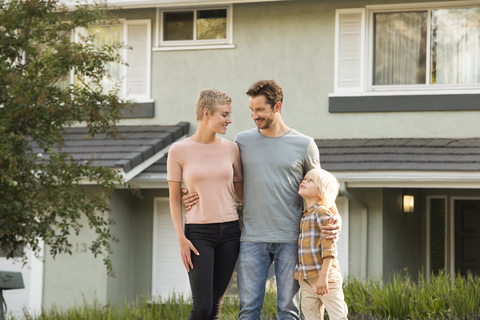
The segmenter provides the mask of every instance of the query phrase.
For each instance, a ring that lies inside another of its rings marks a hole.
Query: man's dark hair
[[[265,96],[267,102],[271,107],[274,111],[274,106],[278,101],[283,102],[283,93],[281,87],[277,84],[275,80],[260,80],[251,85],[246,94],[251,97],[256,97],[261,95]]]

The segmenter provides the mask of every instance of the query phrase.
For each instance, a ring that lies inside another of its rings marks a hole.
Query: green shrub
[[[480,278],[469,275],[465,277],[458,275],[454,277],[442,273],[438,275],[432,274],[430,280],[426,281],[423,274],[419,274],[418,281],[414,282],[406,271],[396,273],[387,281],[370,278],[364,283],[352,277],[346,280],[344,286],[345,299],[348,306],[350,315],[379,316],[388,319],[480,319]]]

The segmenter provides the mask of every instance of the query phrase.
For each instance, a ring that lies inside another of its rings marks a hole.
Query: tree
[[[80,232],[82,215],[87,217],[89,227],[94,229],[97,236],[88,247],[95,256],[103,254],[108,273],[112,274],[112,266],[108,255],[111,251],[109,243],[114,239],[110,233],[108,217],[102,214],[109,211],[109,198],[116,184],[122,183],[121,176],[113,169],[94,165],[92,161],[80,164],[63,151],[65,128],[83,122],[89,129],[90,137],[101,132],[113,137],[118,136],[116,124],[123,110],[131,107],[131,102],[118,98],[119,83],[108,74],[108,63],[124,63],[118,53],[123,44],[94,46],[95,35],[83,37],[80,42],[72,42],[71,37],[72,31],[98,24],[110,24],[116,21],[109,14],[110,9],[106,3],[97,3],[90,5],[77,4],[75,11],[70,11],[56,0],[0,0],[0,246],[7,257],[12,257],[17,249],[26,246],[38,254],[40,238],[50,247],[50,254],[71,253],[68,237],[71,231]],[[103,187],[103,192],[88,197],[79,185],[85,179],[97,183]],[[114,81],[115,85],[108,93],[102,84],[106,78]],[[70,84],[71,73],[75,74],[75,82]],[[45,152],[34,154],[34,147]]]

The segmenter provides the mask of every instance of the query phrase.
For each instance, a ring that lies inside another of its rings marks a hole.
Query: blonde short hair
[[[225,93],[219,90],[215,89],[205,89],[201,91],[199,97],[196,103],[196,120],[199,121],[203,119],[203,110],[205,109],[209,110],[210,114],[212,115],[215,113],[219,106],[224,105],[230,105],[232,101],[231,97],[230,97]]]
[[[321,198],[321,205],[330,208],[334,203],[337,196],[339,192],[339,183],[337,179],[332,174],[325,170],[321,169],[311,169],[305,176],[306,180],[312,179],[317,186],[317,190]]]

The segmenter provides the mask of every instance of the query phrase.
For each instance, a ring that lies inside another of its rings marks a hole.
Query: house
[[[344,273],[360,278],[381,276],[388,278],[392,273],[407,268],[414,277],[420,270],[427,274],[444,270],[450,274],[480,271],[480,96],[480,1],[372,0],[293,0],[289,1],[221,0],[111,0],[119,7],[120,25],[94,27],[132,45],[134,50],[125,53],[130,69],[117,68],[118,73],[127,76],[123,93],[136,99],[143,106],[122,120],[121,126],[136,131],[121,144],[114,146],[108,141],[102,155],[111,152],[110,165],[121,167],[127,178],[142,189],[143,199],[119,188],[112,197],[112,232],[121,240],[113,245],[112,261],[117,277],[108,278],[101,261],[84,252],[89,230],[73,240],[75,250],[72,256],[61,256],[54,260],[46,254],[44,262],[26,272],[44,273],[30,289],[23,303],[29,307],[69,306],[98,298],[100,304],[134,299],[139,295],[167,295],[174,291],[188,293],[188,280],[178,257],[176,237],[170,223],[165,157],[171,143],[195,131],[194,105],[199,91],[204,88],[217,88],[232,95],[233,124],[229,126],[226,138],[233,139],[237,133],[253,127],[245,91],[257,79],[275,79],[284,89],[283,118],[288,125],[316,139],[320,151],[322,167],[333,172],[341,183],[341,195],[336,202],[344,220],[339,250]],[[146,140],[133,149],[126,147],[129,140]],[[163,134],[166,127],[170,129],[168,142]],[[95,193],[95,186],[84,186]]]

